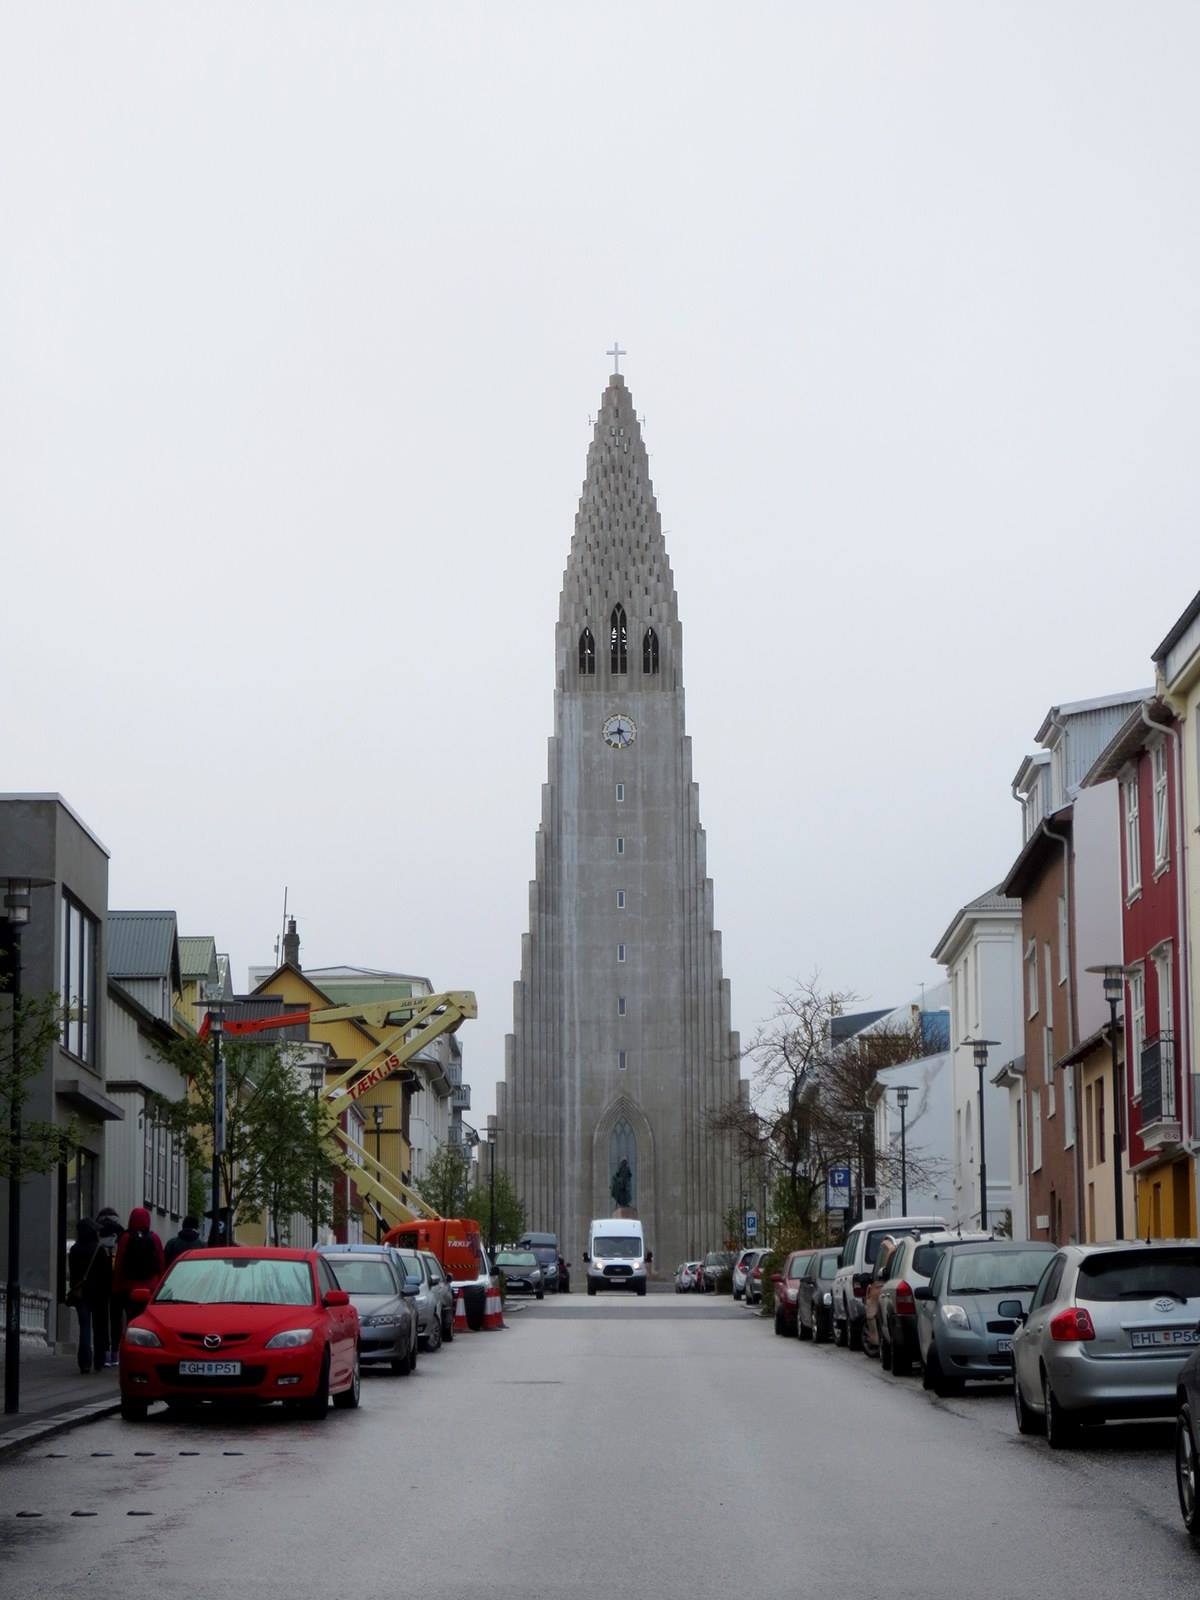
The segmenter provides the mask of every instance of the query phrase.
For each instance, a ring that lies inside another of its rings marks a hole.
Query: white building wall
[[[900,1152],[901,1116],[892,1085],[905,1084],[912,1089],[905,1115],[910,1177],[907,1186],[907,1215],[941,1215],[948,1219],[948,1179],[952,1166],[951,1106],[952,1098],[951,1056],[946,1051],[882,1070],[875,1081],[888,1091],[877,1101],[875,1124],[876,1150],[888,1153],[897,1170],[893,1180],[877,1186],[877,1216],[901,1216],[902,1194],[898,1174]],[[938,1168],[927,1181],[921,1181],[921,1169]]]
[[[132,1207],[145,1205],[150,1211],[152,1228],[165,1240],[177,1231],[187,1208],[188,1164],[181,1152],[173,1163],[171,1141],[166,1129],[150,1123],[147,1141],[147,1099],[156,1095],[178,1102],[187,1091],[183,1077],[161,1057],[154,1040],[131,1011],[109,995],[105,999],[107,1093],[125,1112],[124,1120],[105,1123],[102,1204],[113,1206],[125,1222]]]

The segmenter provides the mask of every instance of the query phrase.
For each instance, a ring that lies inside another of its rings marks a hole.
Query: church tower
[[[554,722],[519,980],[514,987],[514,1025],[506,1041],[505,1078],[497,1090],[498,1164],[511,1178],[532,1230],[557,1231],[564,1256],[581,1269],[590,1218],[611,1216],[623,1197],[640,1220],[659,1275],[723,1242],[725,1214],[738,1201],[732,1137],[712,1131],[711,1115],[739,1098],[739,1040],[731,1030],[729,983],[725,981],[684,713],[682,634],[674,585],[637,416],[624,379],[617,371],[602,395],[564,577],[556,635]]]

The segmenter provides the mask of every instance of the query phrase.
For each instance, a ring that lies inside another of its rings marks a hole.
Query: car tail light
[[[852,1285],[854,1298],[864,1299],[864,1285],[860,1282],[855,1280]]]
[[[1059,1342],[1092,1341],[1096,1336],[1089,1312],[1085,1308],[1073,1307],[1056,1314],[1050,1321],[1050,1331],[1052,1339]]]
[[[915,1303],[912,1288],[906,1281],[902,1280],[897,1284],[895,1298],[895,1306],[898,1314],[916,1316]]]

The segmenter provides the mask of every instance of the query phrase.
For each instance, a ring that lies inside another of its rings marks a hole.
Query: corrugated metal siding
[[[1070,790],[1074,791],[1126,719],[1131,711],[1141,700],[1139,695],[1117,705],[1071,715],[1063,719],[1067,730],[1065,780]]]
[[[110,911],[108,915],[108,973],[117,979],[161,976],[170,977],[173,963],[172,958],[176,935],[176,917],[174,911],[152,912]]]
[[[212,936],[183,936],[178,939],[182,977],[184,981],[216,981],[218,974],[215,940]]]

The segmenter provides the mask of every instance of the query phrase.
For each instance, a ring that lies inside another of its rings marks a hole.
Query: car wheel
[[[786,1329],[781,1312],[777,1310],[774,1315],[774,1331],[777,1336],[784,1336],[786,1333]]]
[[[141,1422],[146,1420],[148,1409],[148,1401],[122,1396],[120,1403],[120,1414],[123,1420],[129,1422]]]
[[[847,1319],[847,1344],[849,1349],[853,1351],[861,1351],[863,1347],[863,1322],[853,1322]]]
[[[536,1293],[536,1299],[541,1302],[544,1298],[544,1289],[539,1288]]]
[[[834,1318],[834,1341],[839,1348],[846,1348],[848,1339],[848,1325],[845,1319],[838,1319]]]
[[[442,1341],[447,1344],[452,1343],[454,1338],[453,1315],[452,1311],[447,1311],[442,1318]]]
[[[832,1337],[832,1327],[829,1320],[822,1316],[821,1312],[814,1312],[813,1331],[814,1342],[819,1344],[829,1342]]]
[[[922,1385],[924,1389],[941,1397],[945,1396],[951,1391],[945,1377],[935,1345],[931,1343],[925,1357],[922,1372]]]
[[[813,1340],[814,1330],[812,1326],[805,1323],[798,1313],[797,1318],[797,1336],[799,1341],[804,1342]]]
[[[890,1361],[890,1369],[895,1376],[909,1376],[912,1369],[911,1357],[906,1344],[902,1336],[897,1336],[893,1327],[892,1337],[888,1340],[888,1346]]]
[[[735,1288],[732,1292],[734,1300],[741,1300],[743,1297],[743,1290]]]
[[[1047,1441],[1051,1449],[1069,1449],[1079,1440],[1079,1422],[1063,1409],[1055,1396],[1047,1375],[1043,1370],[1042,1376],[1045,1430]]]
[[[596,1292],[595,1285],[589,1281],[587,1287],[587,1292],[588,1296],[594,1296]]]
[[[893,1369],[893,1347],[890,1339],[885,1339],[881,1329],[879,1343],[879,1359],[882,1370],[890,1373]]]
[[[439,1317],[433,1317],[431,1321],[424,1348],[429,1353],[435,1352],[440,1348],[442,1341],[442,1324]]]
[[[299,1412],[307,1421],[324,1421],[328,1413],[330,1376],[330,1356],[327,1348],[323,1359],[316,1391],[310,1399],[300,1402],[297,1408]]]
[[[412,1372],[415,1365],[415,1352],[411,1349],[403,1356],[395,1358],[390,1362],[390,1369],[393,1375],[400,1376],[407,1376]]]
[[[356,1349],[350,1385],[343,1390],[333,1395],[333,1404],[336,1409],[343,1410],[351,1410],[359,1408],[361,1393],[361,1374],[359,1353]]]
[[[1190,1407],[1186,1401],[1180,1408],[1176,1423],[1176,1482],[1181,1512],[1186,1529],[1195,1538],[1200,1538],[1200,1503],[1197,1492],[1197,1454]]]
[[[645,1282],[640,1282],[637,1287],[636,1292],[639,1297],[645,1296],[647,1289]]]
[[[1043,1432],[1043,1420],[1026,1404],[1019,1381],[1014,1372],[1014,1404],[1017,1427],[1020,1434],[1030,1436]]]

